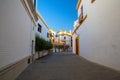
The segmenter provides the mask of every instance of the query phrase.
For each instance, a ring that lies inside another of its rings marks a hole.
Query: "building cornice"
[[[34,6],[34,2],[33,4],[32,0],[27,0],[27,2],[32,13],[35,20],[36,22],[38,19],[38,18],[36,14],[36,10]]]
[[[76,7],[77,11],[80,6],[82,1],[82,0],[78,0],[78,2]]]
[[[49,28],[44,20],[40,14],[41,13],[37,13],[38,18],[42,21],[46,28],[49,30]]]
[[[32,2],[30,1],[32,0],[25,1],[27,0],[21,0],[21,2],[23,5],[28,15],[33,22],[35,26],[36,25],[35,22],[39,19],[37,17],[35,8],[31,9],[32,8],[31,5],[33,6]]]
[[[71,32],[61,31],[56,35],[61,36],[72,36],[72,33]]]

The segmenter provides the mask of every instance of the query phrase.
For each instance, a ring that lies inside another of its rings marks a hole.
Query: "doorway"
[[[33,62],[34,58],[34,40],[32,40],[31,50],[32,60]]]
[[[80,50],[79,43],[80,45],[79,40],[79,36],[77,36],[75,41],[76,43],[75,42],[76,50],[76,55],[80,55]]]

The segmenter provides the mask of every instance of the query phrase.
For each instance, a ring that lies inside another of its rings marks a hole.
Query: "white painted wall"
[[[100,64],[113,68],[113,69],[120,70],[120,9],[119,11],[120,5],[120,0],[97,0],[92,4],[91,5],[90,0],[84,0],[84,14],[86,14],[87,12],[88,17],[84,23],[82,25],[78,31],[78,32],[80,36],[80,55],[86,58],[87,59]]]
[[[60,36],[60,40],[63,40],[64,38],[64,36]]]
[[[72,37],[72,39],[73,43],[72,41],[73,48],[73,52],[75,55],[75,47],[76,49],[75,44],[75,33]]]
[[[71,37],[70,36],[66,36],[66,44],[70,46],[71,46]]]
[[[31,24],[32,22],[31,27],[31,40],[30,38],[31,42],[31,54],[35,54],[35,37],[36,29],[35,28],[36,26],[32,21]],[[32,44],[32,39],[34,42]],[[33,51],[33,52],[32,53],[32,51]]]
[[[31,32],[32,24],[30,18],[25,10],[25,9],[22,4],[20,0],[0,0],[0,68],[12,63],[13,63],[22,59],[30,55],[31,55]]]
[[[49,31],[40,19],[39,21],[38,19],[37,26],[35,29],[36,29],[36,33],[41,37],[48,41],[50,40],[50,35],[48,39],[47,35],[47,31],[49,34]],[[38,31],[38,22],[42,27],[41,33],[39,32]]]

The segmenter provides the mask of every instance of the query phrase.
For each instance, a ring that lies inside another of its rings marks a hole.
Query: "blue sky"
[[[65,31],[73,30],[73,26],[74,22],[77,18],[77,12],[76,8],[77,2],[79,0],[37,0],[38,4],[37,2],[37,8],[38,12],[39,12],[47,24],[49,28],[51,28],[57,31],[62,30],[67,30]]]

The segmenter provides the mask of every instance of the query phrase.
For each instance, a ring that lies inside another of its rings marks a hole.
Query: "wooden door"
[[[76,37],[76,41],[75,39],[76,43],[76,54],[79,55],[79,47],[80,49],[79,44],[79,37]]]

